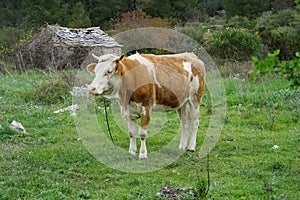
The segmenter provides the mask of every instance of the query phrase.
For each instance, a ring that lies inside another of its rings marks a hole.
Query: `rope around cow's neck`
[[[113,144],[115,145],[114,140],[112,136],[109,124],[108,117],[107,106],[105,98],[104,99],[104,106],[105,110],[106,122],[108,131]]]

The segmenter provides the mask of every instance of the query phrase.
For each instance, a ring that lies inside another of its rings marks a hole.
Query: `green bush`
[[[264,47],[258,34],[249,31],[244,29],[232,28],[226,28],[225,30],[219,31],[214,32],[211,36],[207,38],[205,42],[205,46],[207,50],[210,54],[214,56],[222,59],[245,60],[250,60],[252,55],[256,55],[260,56],[263,52],[265,47]]]
[[[267,30],[263,31],[260,35],[262,38],[264,42],[268,47],[270,51],[273,51],[277,49],[280,49],[281,54],[279,55],[281,59],[286,59],[286,60],[294,58],[295,52],[300,49],[300,26],[299,29],[292,27],[278,27],[271,30]]]
[[[259,31],[271,29],[275,27],[286,26],[288,26],[299,25],[300,21],[299,14],[298,14],[296,9],[284,9],[286,10],[281,10],[277,12],[268,12],[262,15],[261,17],[257,18],[257,23],[255,28]]]
[[[257,19],[257,23],[255,27],[263,41],[268,47],[271,52],[275,51],[276,49],[280,49],[280,56],[279,54],[280,59],[288,60],[295,57],[295,52],[299,51],[300,47],[300,16],[299,12],[295,9],[287,9],[272,13],[266,14]]]
[[[269,74],[274,74],[286,79],[290,81],[291,82],[291,86],[296,88],[300,86],[300,52],[297,52],[294,59],[288,61],[280,60],[279,58],[280,50],[277,50],[272,53],[269,53],[267,57],[263,59],[259,59],[256,57],[252,57],[253,63],[255,67],[251,72],[253,74],[253,78],[262,77],[263,77]]]
[[[35,102],[39,104],[49,105],[52,104],[61,103],[65,103],[69,101],[71,96],[70,97],[70,92],[72,89],[73,84],[74,86],[75,73],[72,71],[54,71],[52,75],[50,72],[47,73],[48,79],[32,83],[34,87],[34,90],[29,94],[31,95],[26,95],[25,100],[26,98],[26,102]]]
[[[204,35],[206,31],[206,29],[203,29],[200,25],[198,26],[185,26],[179,29],[180,32],[187,35],[188,36],[192,38],[200,44],[203,44],[204,40]]]
[[[226,25],[227,27],[238,28],[253,29],[256,23],[256,22],[252,20],[251,22],[247,17],[243,16],[240,16],[236,15],[236,16],[230,18],[227,23]]]
[[[44,83],[39,86],[34,93],[32,97],[33,99],[31,100],[44,104],[53,104],[66,101],[66,99],[69,94],[69,92],[71,89],[70,85],[63,81],[59,80],[54,80],[56,81]]]

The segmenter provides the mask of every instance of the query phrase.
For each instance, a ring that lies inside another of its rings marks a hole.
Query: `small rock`
[[[76,104],[69,106],[65,108],[54,111],[53,113],[57,114],[60,113],[67,111],[71,111],[72,113],[71,114],[72,116],[76,116],[76,112],[78,108],[78,105]]]
[[[167,186],[165,187],[160,189],[160,191],[155,195],[158,197],[165,197],[169,199],[170,200],[179,200],[182,193],[183,194],[187,194],[191,196],[191,197],[195,197],[195,196],[194,192],[190,189],[182,188],[175,188],[171,186]]]
[[[13,121],[10,125],[10,129],[14,131],[22,131],[20,132],[26,133],[26,131],[22,124],[21,123],[14,120]]]
[[[87,88],[85,87],[73,87],[73,90],[71,91],[70,92],[72,96],[89,96],[89,92]]]

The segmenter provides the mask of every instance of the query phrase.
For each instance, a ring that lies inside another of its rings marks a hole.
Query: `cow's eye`
[[[106,75],[110,75],[112,72],[113,71],[108,71],[104,74]]]

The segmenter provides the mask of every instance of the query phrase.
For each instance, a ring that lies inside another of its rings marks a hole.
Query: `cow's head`
[[[117,63],[121,58],[112,54],[109,54],[98,57],[93,54],[92,55],[93,57],[98,60],[98,63],[92,63],[87,66],[87,71],[93,74],[95,74],[95,77],[91,84],[87,86],[90,93],[97,95],[113,95],[111,94],[117,91],[115,91],[118,86],[119,82],[119,78],[116,74],[115,76],[116,67]]]

